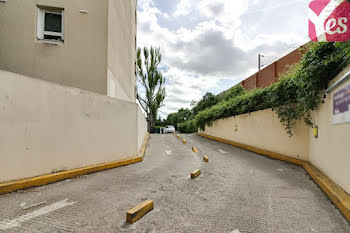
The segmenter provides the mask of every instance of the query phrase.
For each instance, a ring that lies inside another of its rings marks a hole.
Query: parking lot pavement
[[[180,135],[188,140],[186,145],[173,135],[151,135],[146,151],[145,160],[140,163],[106,171],[27,190],[21,191],[0,196],[0,232],[135,232],[195,232],[244,233],[248,232],[265,233],[315,233],[346,233],[350,232],[349,223],[310,178],[301,167],[265,157],[194,135]],[[127,210],[148,199],[154,200],[154,210],[132,225],[125,223]],[[196,169],[201,169],[201,175],[195,179],[190,179],[190,173]],[[191,152],[192,145],[198,147],[198,153]],[[203,155],[208,155],[209,163],[203,161]]]

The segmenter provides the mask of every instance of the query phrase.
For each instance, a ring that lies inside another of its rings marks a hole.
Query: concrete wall
[[[333,94],[346,85],[350,84],[350,79],[327,96],[324,104],[320,104],[317,110],[312,113],[312,117],[315,124],[319,129],[319,133],[318,138],[314,138],[313,129],[308,127],[302,122],[298,122],[294,129],[295,133],[293,137],[289,137],[277,116],[271,109],[264,110],[251,113],[251,115],[245,114],[215,121],[211,127],[207,127],[203,133],[213,136],[252,146],[261,149],[278,153],[292,157],[309,161],[340,186],[345,191],[350,195],[350,171],[349,167],[350,161],[350,146],[349,141],[350,123],[338,124],[336,125],[332,124],[333,107]],[[350,71],[350,65],[343,72],[333,79],[333,83],[341,77],[345,73]],[[238,131],[234,131],[237,124]]]
[[[148,130],[147,126],[147,122],[145,117],[140,107],[138,105],[138,150],[140,151],[141,148],[143,144],[145,137],[146,134]]]
[[[135,68],[136,56],[136,0],[108,0],[108,80],[109,84],[107,88],[111,91],[107,95],[135,102],[136,100],[136,92],[135,88],[136,82]],[[115,95],[113,95],[113,88],[114,90]]]
[[[350,195],[350,167],[349,169],[350,161],[350,123],[347,123],[335,125],[332,124],[333,100],[333,94],[346,85],[349,85],[350,81],[348,81],[328,95],[324,104],[320,105],[313,115],[313,119],[315,123],[319,128],[319,134],[318,138],[314,138],[312,130],[310,128],[310,143],[309,152],[310,162],[317,167],[341,187]],[[333,80],[334,81],[341,77],[343,73],[350,71],[350,65],[344,71]]]
[[[306,160],[308,159],[308,152],[309,132],[307,127],[301,122],[298,123],[295,128],[295,137],[289,137],[279,120],[277,114],[270,109],[260,111],[254,112],[250,114],[244,114],[234,117],[218,120],[210,127],[207,126],[203,133],[213,136],[233,141],[251,146],[296,158]],[[235,131],[235,126],[237,126],[239,130]]]
[[[77,87],[102,94],[107,94],[107,62],[108,34],[107,0],[33,0],[13,0],[5,2],[0,2],[0,70],[5,70],[73,87]],[[37,5],[50,6],[55,7],[64,8],[64,43],[50,44],[37,40],[36,29],[37,25]],[[87,10],[87,14],[80,13],[79,10]]]
[[[45,81],[34,79],[0,70],[0,182],[46,174],[57,171],[70,169],[122,159],[138,155],[140,140],[145,137],[144,123],[138,114],[139,108],[137,104],[77,89],[62,86]]]

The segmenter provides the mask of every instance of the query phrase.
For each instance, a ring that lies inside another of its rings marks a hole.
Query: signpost
[[[333,124],[338,124],[349,123],[350,121],[350,84],[348,84],[348,85],[336,92],[333,97]]]

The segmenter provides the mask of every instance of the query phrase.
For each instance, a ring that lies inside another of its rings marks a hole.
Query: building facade
[[[64,171],[89,166],[139,157],[144,144],[147,140],[147,122],[143,113],[136,102],[136,78],[135,74],[136,48],[136,0],[0,0],[0,167],[0,183]]]
[[[136,78],[135,74],[137,17],[136,12],[137,0],[25,0],[0,0],[0,70],[8,71],[31,77],[45,80],[67,86],[74,87],[125,100],[135,102],[136,98]]]

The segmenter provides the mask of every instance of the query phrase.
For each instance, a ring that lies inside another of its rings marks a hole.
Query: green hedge
[[[322,101],[322,92],[327,86],[329,81],[335,77],[343,68],[349,64],[350,46],[350,41],[338,43],[312,43],[299,64],[292,68],[291,71],[283,76],[280,81],[268,87],[251,91],[235,97],[224,100],[213,106],[198,113],[193,120],[183,123],[184,130],[198,128],[204,130],[206,125],[211,126],[215,120],[269,108],[274,108],[278,115],[281,122],[285,127],[286,131],[293,136],[292,127],[297,120],[303,119],[307,125],[312,126],[311,111],[315,110]]]
[[[160,129],[164,127],[161,126],[155,126],[154,130],[156,131],[153,133],[159,134],[160,133]]]
[[[233,98],[235,98],[242,95],[246,93],[246,91],[242,85],[243,84],[238,84],[236,85],[225,92],[223,97],[221,101],[227,101]]]
[[[182,133],[194,133],[198,132],[198,128],[194,119],[190,120],[189,120],[183,123],[180,123],[179,126],[179,131]]]

